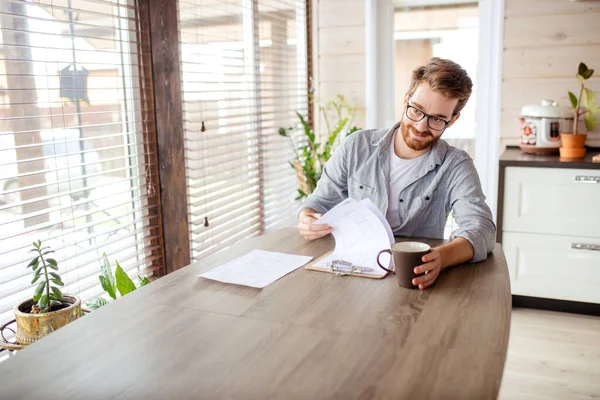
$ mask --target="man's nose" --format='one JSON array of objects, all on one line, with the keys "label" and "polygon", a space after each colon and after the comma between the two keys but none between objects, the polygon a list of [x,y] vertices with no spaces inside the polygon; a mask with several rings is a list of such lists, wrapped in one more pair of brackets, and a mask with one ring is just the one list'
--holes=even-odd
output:
[{"label": "man's nose", "polygon": [[428,118],[426,115],[423,119],[415,124],[415,128],[420,132],[424,132],[429,130],[428,123],[427,125]]}]

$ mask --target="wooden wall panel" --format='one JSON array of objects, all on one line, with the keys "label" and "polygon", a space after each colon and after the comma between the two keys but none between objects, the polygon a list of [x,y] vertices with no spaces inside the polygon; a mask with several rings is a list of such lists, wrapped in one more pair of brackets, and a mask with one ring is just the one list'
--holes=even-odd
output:
[{"label": "wooden wall panel", "polygon": [[594,13],[576,15],[572,18],[564,15],[545,15],[535,16],[531,15],[519,17],[507,18],[505,24],[505,33],[504,44],[506,48],[520,48],[530,46],[546,46],[591,44],[598,43],[599,39],[597,36],[599,32],[600,18],[600,12]]},{"label": "wooden wall panel", "polygon": [[365,7],[363,1],[347,0],[320,0],[318,5],[319,19],[319,29],[324,28],[347,26],[365,26]]},{"label": "wooden wall panel", "polygon": [[[318,24],[316,38],[317,59],[315,63],[317,75],[316,96],[320,99],[325,101],[333,99],[337,94],[342,94],[354,105],[360,109],[355,119],[355,126],[364,127],[365,121],[365,56],[365,5],[363,0],[315,0],[317,4],[317,16]],[[324,124],[321,119],[316,119],[316,128],[318,132],[323,132]]]},{"label": "wooden wall panel", "polygon": [[[518,144],[520,111],[523,105],[537,103],[543,99],[551,99],[559,101],[561,105],[569,106],[567,91],[578,92],[579,87],[575,75],[579,62],[585,62],[589,67],[597,70],[597,76],[585,84],[600,95],[600,2],[575,2],[559,0],[506,0],[505,16],[502,97],[501,144]],[[600,146],[600,128],[588,133],[587,145]]]},{"label": "wooden wall panel", "polygon": [[582,14],[588,12],[600,12],[600,2],[574,2],[570,0],[505,0],[505,17],[509,18],[523,16],[534,16],[548,14],[561,14],[566,19],[568,14]]},{"label": "wooden wall panel", "polygon": [[365,34],[364,29],[361,29],[354,26],[343,26],[345,27],[325,28],[320,29],[320,49],[321,53],[328,56],[333,55],[345,55],[354,54],[365,55]]},{"label": "wooden wall panel", "polygon": [[348,100],[355,103],[361,101],[365,98],[365,86],[364,82],[327,82],[322,84],[320,88],[320,92],[321,96],[325,99],[331,99],[340,94],[344,96]]},{"label": "wooden wall panel", "polygon": [[321,84],[336,82],[338,83],[343,82],[365,82],[365,58],[364,54],[336,55],[327,55],[321,54],[319,65],[321,69],[320,74]]},{"label": "wooden wall panel", "polygon": [[[579,87],[577,82],[573,77],[568,78],[525,80],[507,80],[504,84],[505,92],[502,99],[502,108],[514,108],[516,104],[532,104],[537,103],[542,99],[550,99],[558,101],[560,105],[569,106],[568,91],[577,92]],[[597,98],[600,98],[600,77],[598,78],[593,78],[587,81],[586,86],[595,91]]]},{"label": "wooden wall panel", "polygon": [[598,44],[586,46],[549,46],[530,48],[507,48],[504,52],[503,75],[505,80],[518,78],[539,79],[572,77],[574,83],[576,83],[575,75],[579,61],[584,61],[591,68],[600,68],[600,41]]}]

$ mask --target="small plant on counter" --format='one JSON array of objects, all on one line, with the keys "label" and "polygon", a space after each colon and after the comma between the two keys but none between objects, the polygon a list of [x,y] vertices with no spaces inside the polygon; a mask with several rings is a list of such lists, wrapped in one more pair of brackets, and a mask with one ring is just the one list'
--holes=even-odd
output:
[{"label": "small plant on counter", "polygon": [[585,87],[585,81],[593,76],[594,69],[589,69],[584,63],[580,63],[578,69],[576,76],[580,84],[580,92],[578,98],[573,92],[568,92],[571,104],[574,110],[575,114],[573,130],[573,134],[578,134],[579,117],[583,116],[587,131],[593,131],[598,125],[598,119],[596,116],[600,110],[596,102],[595,93],[590,89]]},{"label": "small plant on counter", "polygon": [[14,340],[9,342],[0,334],[0,348],[11,350],[18,350],[41,339],[81,316],[81,301],[78,296],[64,293],[61,289],[65,286],[61,277],[58,272],[59,267],[56,259],[50,256],[55,252],[48,246],[44,246],[41,240],[33,241],[33,248],[28,252],[35,252],[34,256],[27,265],[26,269],[32,268],[33,274],[31,282],[34,287],[33,296],[16,304],[13,310],[15,315],[16,331],[14,331]]},{"label": "small plant on counter", "polygon": [[47,256],[55,252],[48,246],[42,246],[42,241],[33,242],[34,247],[29,251],[37,253],[26,268],[32,268],[33,274],[32,284],[39,282],[34,291],[34,295],[32,299],[35,304],[33,304],[30,313],[35,314],[48,313],[53,309],[57,309],[63,306],[62,300],[63,294],[59,288],[64,286],[62,279],[58,272],[58,266],[56,260]]},{"label": "small plant on counter", "polygon": [[[116,265],[115,274],[113,275],[109,260],[105,252],[103,255],[103,261],[101,265],[101,272],[99,279],[102,287],[105,291],[114,301],[118,298],[117,294],[119,293],[121,297],[137,289],[135,284],[116,260]],[[92,310],[97,309],[109,303],[109,300],[103,297],[99,297],[85,303]],[[146,277],[142,277],[138,275],[139,283],[139,287],[145,286],[147,284],[151,281]]]}]

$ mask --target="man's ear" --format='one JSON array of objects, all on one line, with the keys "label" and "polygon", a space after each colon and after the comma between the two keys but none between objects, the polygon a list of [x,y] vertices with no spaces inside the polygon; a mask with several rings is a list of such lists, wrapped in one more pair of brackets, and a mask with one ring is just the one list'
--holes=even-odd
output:
[{"label": "man's ear", "polygon": [[446,129],[453,125],[459,118],[461,114],[459,113],[452,117],[452,118],[446,128]]}]

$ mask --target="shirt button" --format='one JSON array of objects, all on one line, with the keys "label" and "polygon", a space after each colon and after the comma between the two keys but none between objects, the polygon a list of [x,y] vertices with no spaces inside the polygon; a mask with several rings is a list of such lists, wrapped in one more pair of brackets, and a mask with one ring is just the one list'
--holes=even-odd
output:
[{"label": "shirt button", "polygon": [[362,190],[364,187],[365,186],[361,185],[358,187]]},{"label": "shirt button", "polygon": [[405,200],[402,199],[400,199],[399,202],[401,203]]},{"label": "shirt button", "polygon": [[424,199],[429,200],[430,200],[430,197],[428,196]]}]

